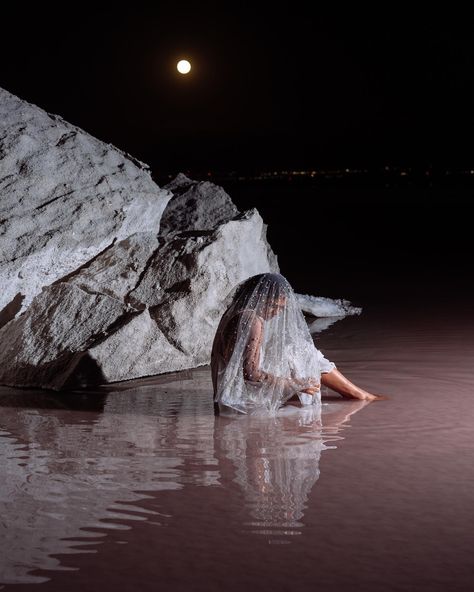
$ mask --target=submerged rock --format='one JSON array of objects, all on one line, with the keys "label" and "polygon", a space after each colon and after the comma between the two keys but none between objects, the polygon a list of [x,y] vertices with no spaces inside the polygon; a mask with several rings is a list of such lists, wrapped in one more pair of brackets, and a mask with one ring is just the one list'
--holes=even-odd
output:
[{"label": "submerged rock", "polygon": [[308,327],[310,334],[320,333],[324,331],[338,321],[344,319],[347,315],[340,315],[338,316],[332,316],[316,318],[308,323]]},{"label": "submerged rock", "polygon": [[362,308],[353,306],[348,300],[340,299],[333,299],[325,297],[319,297],[308,295],[296,294],[297,301],[300,306],[302,311],[317,317],[343,317],[348,315],[361,314]]}]

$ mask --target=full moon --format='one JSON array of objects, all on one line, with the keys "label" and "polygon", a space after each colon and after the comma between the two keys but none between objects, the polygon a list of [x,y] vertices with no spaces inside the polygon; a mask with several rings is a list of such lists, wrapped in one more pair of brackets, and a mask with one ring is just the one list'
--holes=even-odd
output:
[{"label": "full moon", "polygon": [[182,74],[186,74],[190,72],[191,68],[191,63],[187,60],[180,60],[177,64],[177,68],[178,72]]}]

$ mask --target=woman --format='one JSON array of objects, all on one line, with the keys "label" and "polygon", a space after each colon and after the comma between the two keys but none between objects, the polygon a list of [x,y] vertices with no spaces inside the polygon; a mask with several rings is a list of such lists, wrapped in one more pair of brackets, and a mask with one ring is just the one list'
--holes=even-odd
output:
[{"label": "woman", "polygon": [[298,398],[303,405],[320,405],[320,382],[348,398],[371,400],[382,398],[357,387],[341,374],[332,362],[328,361],[315,347],[302,312],[297,303],[294,292],[286,279],[281,274],[265,273],[250,277],[235,288],[231,294],[231,302],[221,319],[213,343],[211,359],[211,366],[214,391],[214,400],[219,410],[230,409],[244,413],[251,413],[259,409],[275,411],[291,399]]}]

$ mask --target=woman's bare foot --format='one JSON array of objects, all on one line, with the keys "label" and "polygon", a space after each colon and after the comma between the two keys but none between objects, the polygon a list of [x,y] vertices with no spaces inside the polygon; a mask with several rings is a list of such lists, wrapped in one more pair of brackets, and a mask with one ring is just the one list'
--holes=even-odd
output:
[{"label": "woman's bare foot", "polygon": [[345,398],[371,401],[376,400],[385,400],[389,398],[384,395],[373,394],[363,390],[359,390],[349,394],[343,393],[339,393]]}]

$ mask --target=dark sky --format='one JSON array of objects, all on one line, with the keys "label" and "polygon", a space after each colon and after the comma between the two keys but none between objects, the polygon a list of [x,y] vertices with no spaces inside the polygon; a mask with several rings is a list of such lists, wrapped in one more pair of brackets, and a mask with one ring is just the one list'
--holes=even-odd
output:
[{"label": "dark sky", "polygon": [[[154,170],[271,168],[369,165],[382,163],[454,166],[472,164],[474,61],[474,36],[468,15],[444,6],[444,13],[415,14],[400,3],[384,4],[380,10],[354,8],[349,12],[340,4],[330,11],[303,2],[269,3],[234,2],[206,3],[156,2],[154,9],[135,3],[124,9],[117,3],[107,9],[84,3],[51,9],[44,4],[35,9],[19,5],[4,22],[1,44],[0,86],[62,117],[100,138],[114,144],[150,164]],[[175,65],[180,57],[189,57],[194,67],[188,78],[176,74]]]}]

